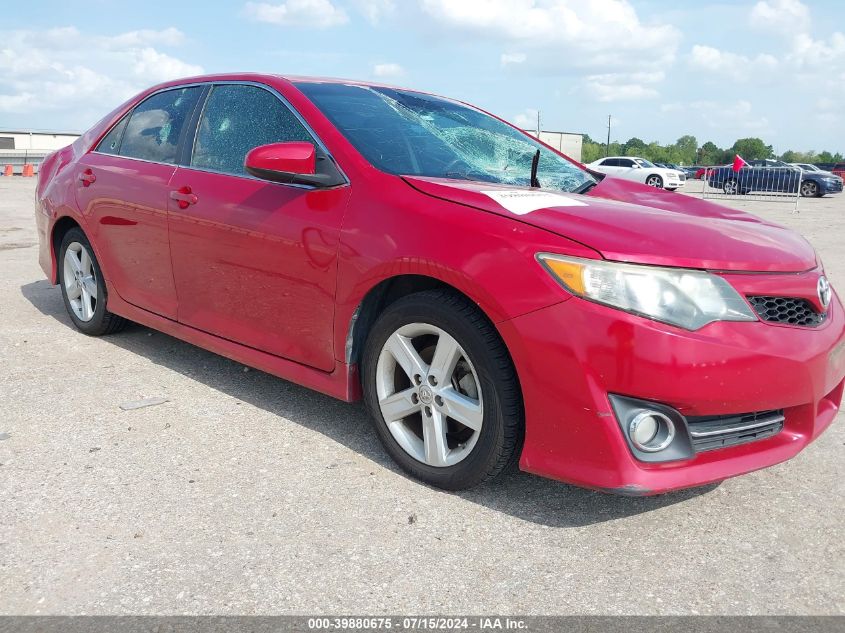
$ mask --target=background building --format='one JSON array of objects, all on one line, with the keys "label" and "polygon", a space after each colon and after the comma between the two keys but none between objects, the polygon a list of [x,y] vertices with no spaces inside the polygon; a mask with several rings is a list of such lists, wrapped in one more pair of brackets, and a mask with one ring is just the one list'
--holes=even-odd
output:
[{"label": "background building", "polygon": [[74,132],[41,131],[37,130],[6,130],[0,129],[0,174],[7,163],[12,165],[14,173],[20,174],[25,163],[34,164],[36,172],[40,163],[47,154],[68,145],[78,138],[79,134]]},{"label": "background building", "polygon": [[[541,130],[539,138],[540,140],[577,161],[581,161],[582,157],[582,151],[583,135],[578,133],[561,132]],[[528,133],[537,138],[537,131],[536,130],[524,130]]]}]

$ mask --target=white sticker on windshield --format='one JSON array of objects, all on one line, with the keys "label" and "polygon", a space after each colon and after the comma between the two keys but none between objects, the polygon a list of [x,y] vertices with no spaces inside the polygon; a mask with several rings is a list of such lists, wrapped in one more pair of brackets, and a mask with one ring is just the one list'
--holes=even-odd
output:
[{"label": "white sticker on windshield", "polygon": [[588,206],[585,202],[569,197],[549,192],[524,190],[487,190],[479,192],[488,196],[510,212],[520,216],[542,208],[557,207]]}]

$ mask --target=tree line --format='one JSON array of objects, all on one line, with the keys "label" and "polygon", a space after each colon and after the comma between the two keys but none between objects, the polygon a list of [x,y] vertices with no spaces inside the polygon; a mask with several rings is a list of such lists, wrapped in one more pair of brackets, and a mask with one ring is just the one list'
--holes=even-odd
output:
[{"label": "tree line", "polygon": [[737,153],[747,160],[777,158],[786,162],[825,163],[836,163],[845,160],[842,153],[825,151],[818,153],[814,151],[800,152],[789,150],[776,157],[772,145],[768,145],[761,139],[752,137],[739,139],[729,148],[721,148],[709,141],[700,146],[695,136],[689,135],[682,136],[674,144],[662,145],[657,142],[646,143],[635,136],[624,143],[617,141],[611,142],[608,148],[606,143],[596,142],[587,135],[583,135],[582,162],[589,163],[605,156],[635,156],[644,158],[653,162],[670,163],[680,165],[715,165],[731,163]]}]

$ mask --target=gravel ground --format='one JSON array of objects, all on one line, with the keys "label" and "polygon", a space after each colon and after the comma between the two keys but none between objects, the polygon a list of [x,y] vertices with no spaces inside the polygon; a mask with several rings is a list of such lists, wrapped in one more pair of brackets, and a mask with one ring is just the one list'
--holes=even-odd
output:
[{"label": "gravel ground", "polygon": [[[32,179],[0,178],[0,409],[0,614],[221,614],[354,613],[691,614],[845,614],[845,552],[843,548],[843,419],[792,462],[701,489],[642,499],[605,496],[518,472],[474,490],[454,495],[426,487],[404,477],[386,458],[361,407],[338,402],[137,325],[107,338],[89,338],[73,330],[57,289],[47,284],[36,261]],[[835,286],[845,289],[845,196],[802,202],[798,216],[786,204],[742,203],[743,207],[790,226],[807,236],[821,252]],[[143,398],[167,398],[164,404],[125,412],[119,405]]]}]

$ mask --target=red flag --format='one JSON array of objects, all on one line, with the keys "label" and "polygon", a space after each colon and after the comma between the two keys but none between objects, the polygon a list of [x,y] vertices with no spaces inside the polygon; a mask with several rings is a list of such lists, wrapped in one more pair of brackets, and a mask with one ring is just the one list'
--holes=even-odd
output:
[{"label": "red flag", "polygon": [[734,172],[739,172],[741,168],[749,165],[742,157],[737,154],[734,159],[732,168]]}]

